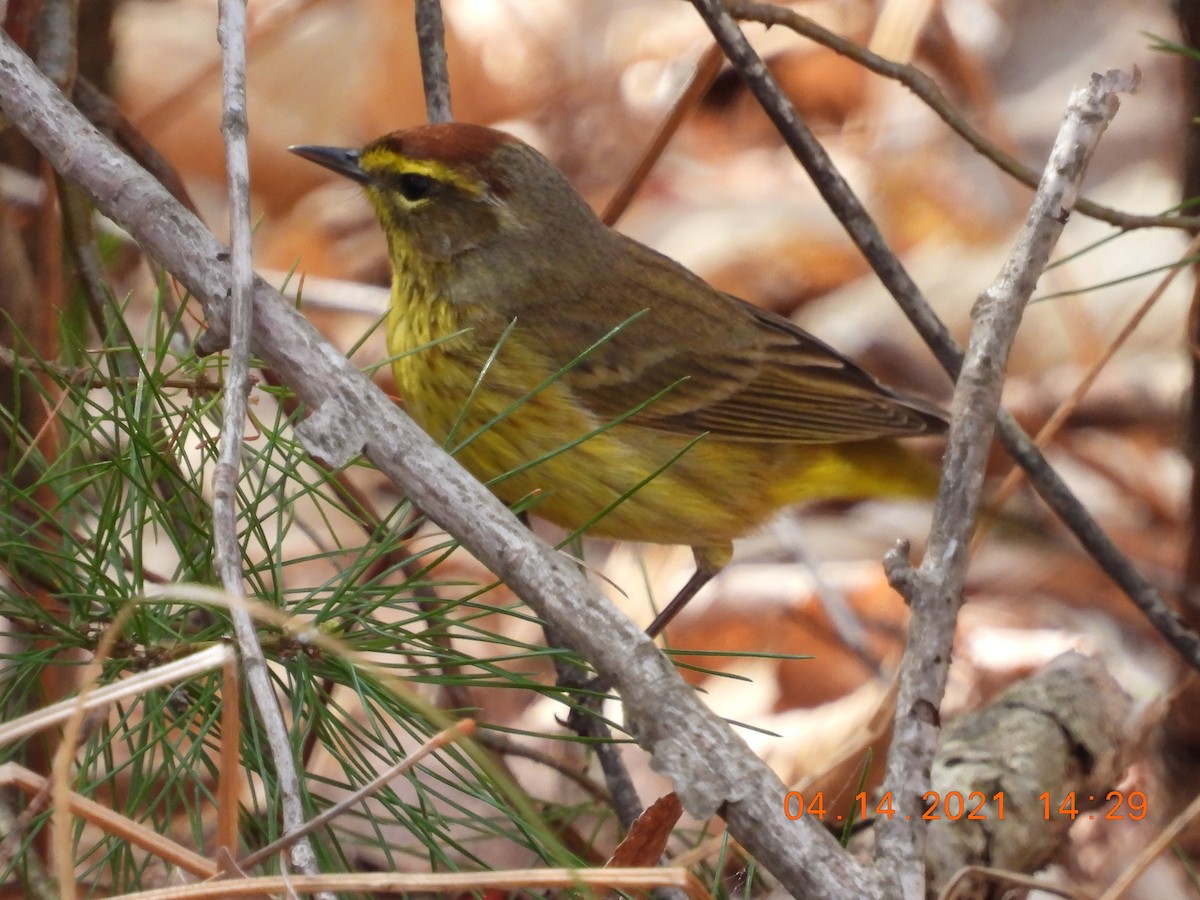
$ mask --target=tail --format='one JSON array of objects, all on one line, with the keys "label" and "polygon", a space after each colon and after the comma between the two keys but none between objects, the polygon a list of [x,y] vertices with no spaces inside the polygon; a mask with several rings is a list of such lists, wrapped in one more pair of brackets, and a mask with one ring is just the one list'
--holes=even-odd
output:
[{"label": "tail", "polygon": [[[803,448],[806,452],[820,449],[821,453],[809,453],[802,471],[793,464],[788,475],[783,476],[777,487],[779,506],[823,500],[848,500],[878,498],[934,499],[940,484],[940,468],[912,448],[894,440],[877,440]],[[998,508],[984,497],[979,512],[980,522],[1011,538],[1044,540],[1046,536],[1043,518],[1026,512]]]},{"label": "tail", "polygon": [[926,458],[895,440],[874,440],[822,445],[792,445],[785,459],[779,460],[780,472],[773,484],[777,506],[783,506],[812,501],[841,499],[848,500],[878,497],[911,498],[932,498],[936,495],[940,478],[940,470]]}]

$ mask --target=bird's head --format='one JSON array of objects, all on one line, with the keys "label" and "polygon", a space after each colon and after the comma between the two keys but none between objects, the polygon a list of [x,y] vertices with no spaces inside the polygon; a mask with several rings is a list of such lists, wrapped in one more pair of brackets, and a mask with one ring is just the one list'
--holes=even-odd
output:
[{"label": "bird's head", "polygon": [[393,259],[417,254],[417,260],[448,261],[472,251],[529,256],[531,252],[548,257],[566,236],[600,227],[597,219],[560,171],[535,149],[507,133],[481,126],[461,123],[435,123],[395,132],[372,141],[360,150],[317,146],[291,146],[291,152],[362,184],[391,243]]}]

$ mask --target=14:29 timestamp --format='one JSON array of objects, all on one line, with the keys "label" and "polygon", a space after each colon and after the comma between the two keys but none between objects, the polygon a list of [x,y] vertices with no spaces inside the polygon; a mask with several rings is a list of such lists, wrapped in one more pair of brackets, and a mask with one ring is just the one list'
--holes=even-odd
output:
[{"label": "14:29 timestamp", "polygon": [[[1093,794],[1081,795],[1074,791],[1067,792],[1060,797],[1047,792],[1040,793],[1037,799],[1041,803],[1044,818],[1048,820],[1052,817],[1065,817],[1073,820],[1081,816],[1088,819],[1102,818],[1106,820],[1128,819],[1132,821],[1140,821],[1147,817],[1148,809],[1148,800],[1145,793],[1137,790],[1128,792],[1113,790],[1101,797]],[[1098,811],[1091,813],[1086,811],[1101,806],[1106,807],[1102,814]],[[1084,803],[1084,810],[1079,807],[1079,802]]]}]

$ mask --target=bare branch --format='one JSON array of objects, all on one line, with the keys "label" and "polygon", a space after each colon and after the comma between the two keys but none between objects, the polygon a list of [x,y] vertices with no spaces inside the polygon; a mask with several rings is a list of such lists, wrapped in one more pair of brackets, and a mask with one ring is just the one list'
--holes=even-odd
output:
[{"label": "bare branch", "polygon": [[[254,276],[251,251],[249,160],[247,142],[245,3],[241,0],[222,0],[219,6],[218,37],[222,48],[223,134],[225,142],[232,243],[230,258],[231,280],[228,369],[225,382],[219,450],[213,478],[213,526],[216,569],[226,592],[239,599],[245,598],[240,547],[237,536],[237,494],[249,389],[249,360],[253,318]],[[287,730],[252,617],[244,604],[233,604],[231,614],[247,683],[265,730],[279,788],[284,834],[292,834],[305,827],[299,780]],[[318,873],[311,843],[304,837],[290,848],[292,865],[309,875]]]},{"label": "bare branch", "polygon": [[974,322],[963,366],[956,385],[942,480],[934,510],[932,531],[923,561],[914,578],[892,555],[889,576],[896,576],[912,609],[908,643],[900,671],[894,734],[884,781],[899,814],[879,821],[879,863],[901,884],[903,896],[917,900],[924,896],[924,825],[922,800],[930,785],[930,768],[937,745],[940,708],[949,668],[958,611],[962,602],[970,540],[976,521],[1008,356],[1025,308],[1072,209],[1088,160],[1119,105],[1114,92],[1132,90],[1137,80],[1119,72],[1094,77],[1089,87],[1075,91],[1025,224],[996,281],[980,297],[972,312]]},{"label": "bare branch", "polygon": [[428,120],[432,122],[447,122],[452,120],[452,116],[444,23],[440,0],[415,0],[415,20]]},{"label": "bare branch", "polygon": [[608,225],[613,226],[626,211],[660,157],[688,114],[695,108],[714,83],[721,70],[724,59],[719,47],[714,44],[702,54],[686,87],[656,131],[634,168],[607,203],[600,217]]},{"label": "bare branch", "polygon": [[77,75],[78,63],[78,0],[50,0],[38,8],[38,21],[36,31],[38,38],[38,66],[63,92],[70,93]]}]

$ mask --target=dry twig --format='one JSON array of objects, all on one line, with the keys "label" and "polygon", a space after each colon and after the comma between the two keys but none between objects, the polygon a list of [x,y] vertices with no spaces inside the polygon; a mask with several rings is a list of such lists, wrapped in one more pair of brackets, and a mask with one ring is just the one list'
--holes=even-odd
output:
[{"label": "dry twig", "polygon": [[[232,242],[230,261],[231,298],[228,327],[229,358],[225,383],[219,451],[213,478],[213,525],[216,570],[226,592],[240,600],[245,598],[240,548],[237,535],[237,493],[249,388],[249,362],[253,312],[254,276],[251,253],[249,158],[247,143],[245,5],[241,0],[224,0],[220,4],[218,35],[222,50],[223,117],[222,130],[225,138]],[[264,728],[277,779],[284,835],[296,833],[304,827],[304,813],[298,774],[287,729],[251,615],[241,603],[230,609],[245,676]],[[309,840],[301,838],[290,849],[290,863],[303,873],[317,874],[316,858]]]},{"label": "dry twig", "polygon": [[440,0],[415,0],[415,21],[428,119],[432,122],[447,122],[452,120],[452,115],[444,24]]},{"label": "dry twig", "polygon": [[905,897],[924,897],[924,832],[921,801],[929,786],[930,767],[937,745],[941,706],[965,579],[966,567],[1009,353],[1026,306],[1073,207],[1087,162],[1118,106],[1116,92],[1133,91],[1137,79],[1122,72],[1110,72],[1074,94],[1025,225],[995,282],[981,295],[972,312],[974,324],[955,392],[941,485],[935,505],[932,530],[922,565],[914,570],[907,561],[907,542],[903,542],[884,559],[889,579],[912,607],[908,644],[900,670],[895,729],[885,780],[899,815],[878,822],[880,863],[897,877]]}]

